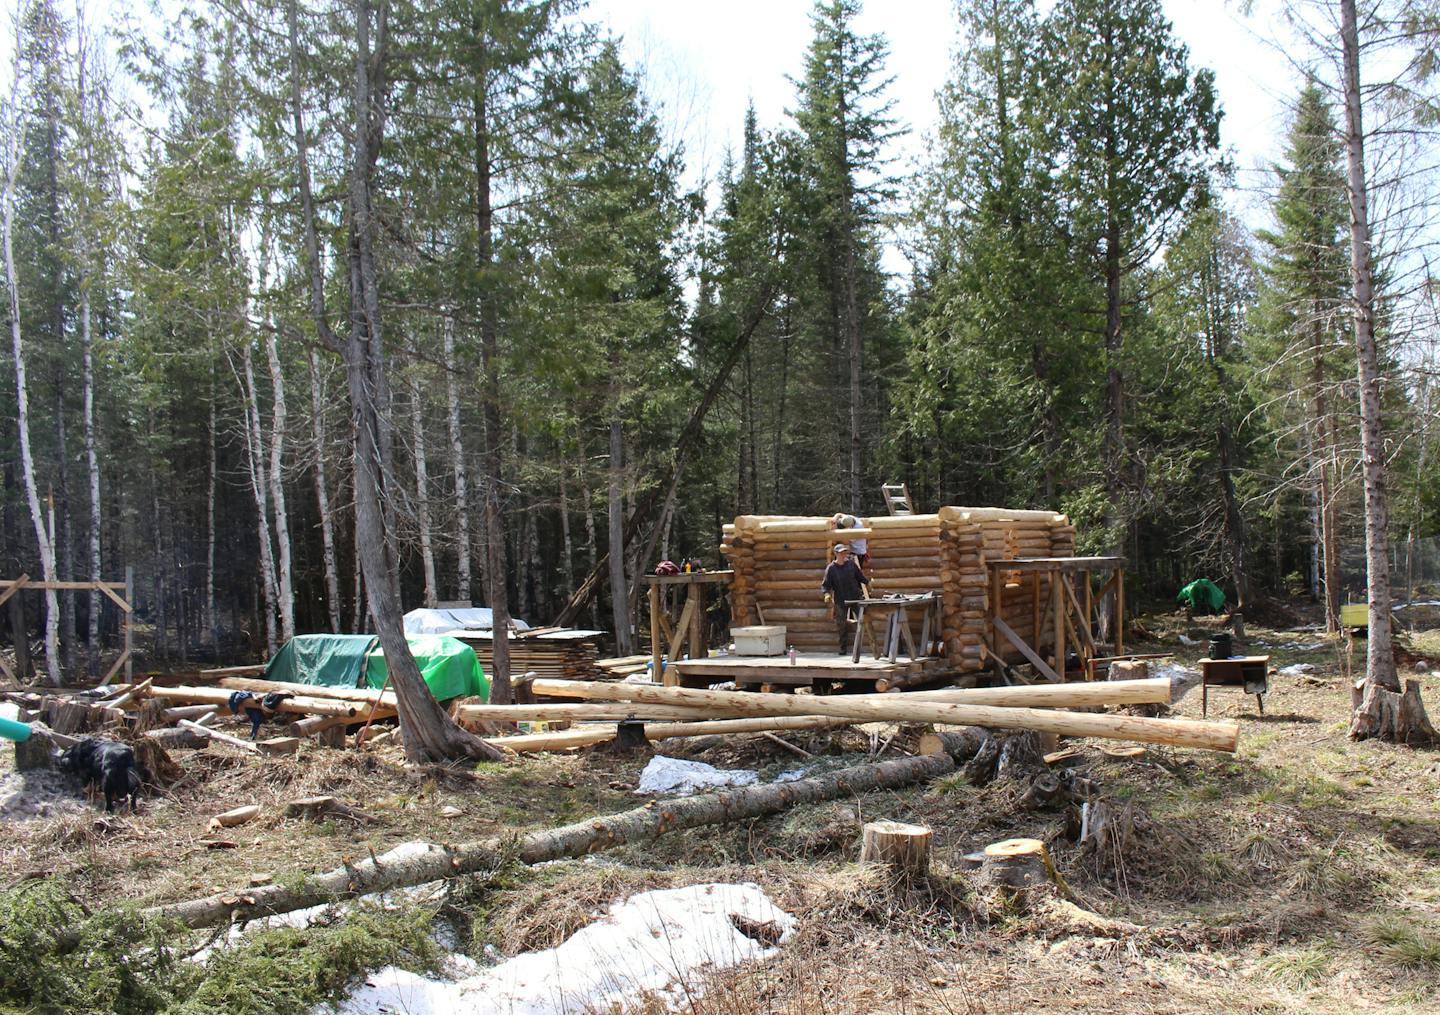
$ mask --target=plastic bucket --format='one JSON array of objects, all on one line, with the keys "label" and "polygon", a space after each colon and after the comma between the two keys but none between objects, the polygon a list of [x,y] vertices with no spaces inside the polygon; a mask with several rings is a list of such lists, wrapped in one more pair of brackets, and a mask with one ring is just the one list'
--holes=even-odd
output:
[{"label": "plastic bucket", "polygon": [[1208,650],[1209,659],[1221,659],[1230,658],[1233,654],[1233,644],[1232,635],[1227,632],[1213,636],[1209,641]]}]

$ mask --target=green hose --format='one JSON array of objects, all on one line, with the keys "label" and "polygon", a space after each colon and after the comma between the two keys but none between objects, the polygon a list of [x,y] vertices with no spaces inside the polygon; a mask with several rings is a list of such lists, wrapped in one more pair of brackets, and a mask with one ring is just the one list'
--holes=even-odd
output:
[{"label": "green hose", "polygon": [[29,739],[32,733],[32,729],[28,724],[0,717],[0,737],[17,742],[23,742]]}]

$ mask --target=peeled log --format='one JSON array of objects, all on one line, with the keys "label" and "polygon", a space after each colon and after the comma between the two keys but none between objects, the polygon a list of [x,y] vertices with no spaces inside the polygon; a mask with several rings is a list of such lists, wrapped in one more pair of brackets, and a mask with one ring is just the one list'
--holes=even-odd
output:
[{"label": "peeled log", "polygon": [[[1076,707],[1169,702],[1172,688],[1167,678],[1153,678],[1148,680],[1032,685],[986,688],[947,688],[928,691],[906,692],[902,700],[961,704],[1024,707],[1032,708],[1055,707]],[[585,689],[591,686],[590,682],[538,679],[532,685],[537,694],[583,698],[592,697]],[[892,694],[858,694],[845,696],[845,701],[896,700]],[[622,697],[592,695],[603,700],[627,700]],[[604,684],[608,687],[630,688],[643,685]],[[461,706],[461,713],[476,706]],[[698,706],[686,704],[680,707],[694,709]]]},{"label": "peeled log", "polygon": [[622,720],[632,718],[643,720],[667,720],[680,721],[730,718],[738,715],[733,711],[719,710],[684,706],[588,703],[543,703],[508,705],[461,705],[455,709],[455,718],[460,721],[476,721],[481,720],[514,722],[525,721],[588,720]]},{"label": "peeled log", "polygon": [[[277,691],[292,693],[302,697],[332,699],[351,702],[381,703],[394,706],[398,703],[394,691],[355,687],[345,688],[303,684],[242,677],[227,677],[219,681],[220,686],[233,690],[238,689],[266,693]],[[168,689],[162,689],[160,693],[169,694]]]},{"label": "peeled log", "polygon": [[570,696],[604,700],[630,700],[661,704],[688,704],[730,709],[753,715],[829,715],[859,721],[921,722],[948,725],[972,725],[998,729],[1029,729],[1069,736],[1083,736],[1160,743],[1178,746],[1233,752],[1238,743],[1238,724],[1180,719],[1160,719],[947,703],[921,700],[916,693],[869,696],[815,696],[716,691],[641,685],[621,685],[597,682],[535,682],[539,685],[564,684]]},{"label": "peeled log", "polygon": [[666,832],[746,820],[794,807],[933,779],[953,771],[953,762],[942,754],[851,767],[821,776],[784,783],[746,787],[674,800],[656,801],[631,810],[515,838],[495,838],[454,846],[410,842],[384,854],[286,884],[272,884],[141,910],[142,918],[172,920],[195,930],[327,904],[345,898],[480,872],[515,860],[528,864],[581,856],[618,845],[652,839]]},{"label": "peeled log", "polygon": [[[850,720],[816,716],[780,717],[736,719],[646,725],[645,730],[646,739],[652,741],[664,739],[718,735],[731,735],[780,730],[824,730],[850,725]],[[494,746],[517,753],[566,750],[607,742],[615,738],[616,731],[614,726],[594,726],[547,733],[488,738],[487,742]]]},{"label": "peeled log", "polygon": [[[348,701],[317,697],[296,697],[282,700],[274,711],[292,714],[338,716],[352,716],[360,709],[366,708],[363,701]],[[195,703],[228,707],[231,691],[221,688],[208,688],[179,686],[164,688],[164,697],[173,702],[182,703]]]},{"label": "peeled log", "polygon": [[862,831],[861,862],[887,865],[895,875],[907,877],[924,877],[928,872],[929,851],[932,833],[928,827],[892,821],[878,821],[865,824]]}]

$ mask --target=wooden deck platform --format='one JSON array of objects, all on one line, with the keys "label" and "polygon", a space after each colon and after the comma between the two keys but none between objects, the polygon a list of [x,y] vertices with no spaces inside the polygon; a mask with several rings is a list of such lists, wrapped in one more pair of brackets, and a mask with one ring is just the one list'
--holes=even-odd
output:
[{"label": "wooden deck platform", "polygon": [[849,653],[800,653],[792,666],[787,657],[725,656],[671,662],[668,668],[678,673],[681,687],[706,687],[731,680],[740,688],[756,688],[765,685],[780,687],[804,686],[827,692],[842,684],[848,689],[873,691],[926,684],[941,680],[956,671],[943,657],[928,657],[913,661],[902,658],[895,662],[865,657],[854,663]]}]

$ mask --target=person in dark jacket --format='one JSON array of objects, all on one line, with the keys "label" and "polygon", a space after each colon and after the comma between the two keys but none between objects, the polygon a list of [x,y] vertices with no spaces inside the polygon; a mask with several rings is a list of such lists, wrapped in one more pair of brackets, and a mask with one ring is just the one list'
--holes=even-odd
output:
[{"label": "person in dark jacket", "polygon": [[847,603],[868,597],[868,581],[853,558],[849,544],[837,543],[834,547],[834,560],[827,566],[821,586],[825,601],[830,606],[830,615],[835,621],[839,644],[839,651],[842,655],[852,650],[853,646],[847,647],[848,613]]}]

